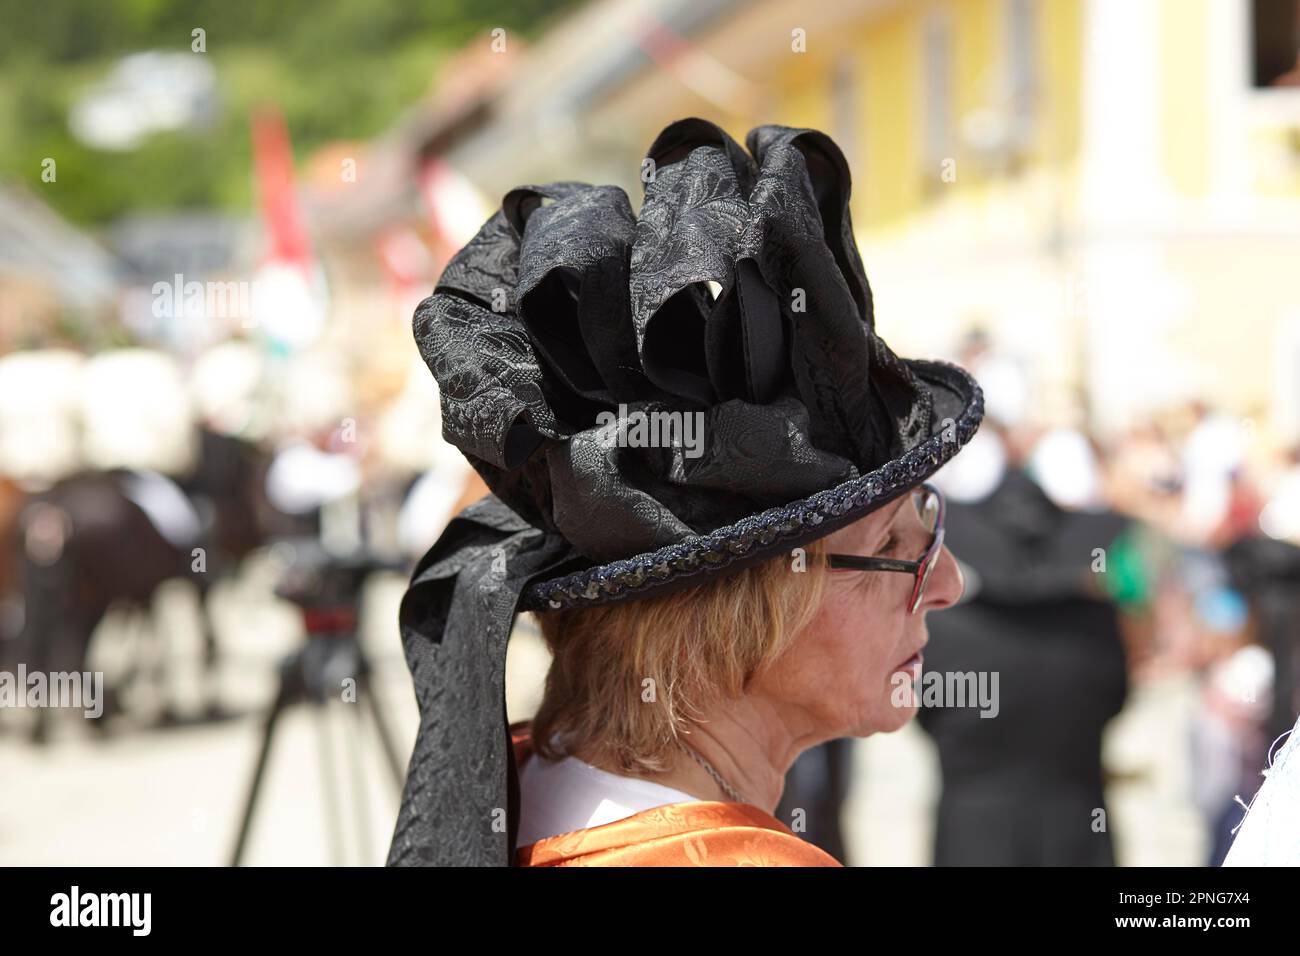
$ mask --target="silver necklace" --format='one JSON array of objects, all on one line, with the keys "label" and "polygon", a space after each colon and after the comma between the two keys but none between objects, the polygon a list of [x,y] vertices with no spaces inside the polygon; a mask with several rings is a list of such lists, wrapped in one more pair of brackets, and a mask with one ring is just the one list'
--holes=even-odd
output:
[{"label": "silver necklace", "polygon": [[712,765],[705,760],[697,751],[678,740],[678,746],[699,763],[713,778],[719,785],[736,803],[748,803],[741,793],[729,784]]}]

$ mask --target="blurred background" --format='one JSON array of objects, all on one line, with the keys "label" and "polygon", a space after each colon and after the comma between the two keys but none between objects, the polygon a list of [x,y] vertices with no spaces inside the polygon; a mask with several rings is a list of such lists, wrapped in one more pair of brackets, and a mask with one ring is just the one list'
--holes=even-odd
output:
[{"label": "blurred background", "polygon": [[[1300,8],[1296,0],[587,0],[319,0],[309,3],[0,0],[0,671],[102,671],[104,713],[0,706],[0,864],[382,864],[417,716],[395,620],[408,571],[458,509],[484,492],[457,451],[441,441],[436,386],[414,350],[410,317],[445,265],[515,184],[570,179],[621,185],[637,204],[643,151],[666,123],[691,114],[716,120],[738,139],[761,122],[814,127],[834,137],[853,167],[853,221],[875,297],[877,328],[899,355],[953,359],[973,371],[986,392],[987,420],[970,448],[937,476],[955,509],[950,547],[967,565],[970,603],[931,618],[933,661],[976,670],[1005,652],[1037,693],[1007,696],[999,720],[956,726],[937,720],[850,744],[800,784],[831,793],[838,851],[851,865],[1080,861],[945,850],[945,819],[970,821],[971,799],[1011,826],[1030,800],[1048,807],[1055,784],[980,770],[1051,752],[1049,777],[1094,779],[1104,790],[1106,853],[1081,862],[1199,865],[1218,863],[1274,741],[1296,721],[1300,594]],[[535,708],[548,659],[529,617],[520,617],[507,672],[511,720]],[[1104,547],[1050,557],[1065,531],[1105,519]],[[997,567],[1045,568],[1056,559],[1071,572],[1053,580],[998,581]],[[1070,635],[1075,600],[1103,615]],[[1015,731],[1029,725],[1054,730],[1035,744]],[[972,780],[963,753],[986,753]]]}]

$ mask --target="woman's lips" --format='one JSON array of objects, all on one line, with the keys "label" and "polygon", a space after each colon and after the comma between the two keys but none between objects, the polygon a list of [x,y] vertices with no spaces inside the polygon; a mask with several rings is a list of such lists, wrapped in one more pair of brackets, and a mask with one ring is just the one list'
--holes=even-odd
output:
[{"label": "woman's lips", "polygon": [[895,671],[900,671],[911,672],[915,675],[919,675],[923,661],[923,655],[919,650],[910,657],[896,666]]}]

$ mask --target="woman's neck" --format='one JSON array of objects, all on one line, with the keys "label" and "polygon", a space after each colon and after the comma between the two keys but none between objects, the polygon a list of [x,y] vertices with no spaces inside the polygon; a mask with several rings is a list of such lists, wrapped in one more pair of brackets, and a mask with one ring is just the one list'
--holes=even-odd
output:
[{"label": "woman's neck", "polygon": [[[786,774],[798,753],[811,744],[793,739],[784,720],[779,719],[773,711],[747,698],[720,709],[707,720],[693,725],[689,733],[679,737],[680,741],[710,765],[747,803],[773,814],[780,802]],[[677,746],[670,752],[674,763],[664,772],[637,774],[639,778],[687,793],[701,800],[731,802],[736,801],[698,760]]]}]

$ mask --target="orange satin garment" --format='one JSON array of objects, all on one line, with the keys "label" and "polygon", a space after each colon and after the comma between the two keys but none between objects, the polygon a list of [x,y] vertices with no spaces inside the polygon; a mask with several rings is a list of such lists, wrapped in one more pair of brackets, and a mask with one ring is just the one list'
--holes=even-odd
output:
[{"label": "orange satin garment", "polygon": [[[801,839],[777,819],[753,805],[712,801],[667,804],[610,823],[542,839],[516,850],[516,866],[744,866],[838,867],[843,865],[822,850]],[[524,721],[510,728],[518,766],[532,756],[531,725]]]}]

